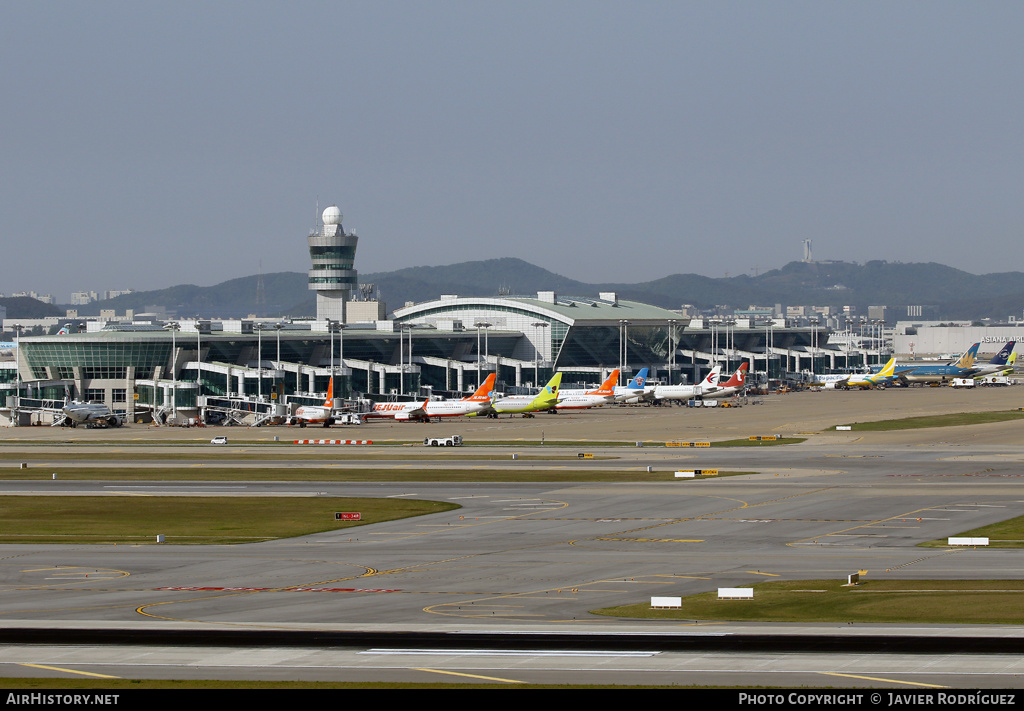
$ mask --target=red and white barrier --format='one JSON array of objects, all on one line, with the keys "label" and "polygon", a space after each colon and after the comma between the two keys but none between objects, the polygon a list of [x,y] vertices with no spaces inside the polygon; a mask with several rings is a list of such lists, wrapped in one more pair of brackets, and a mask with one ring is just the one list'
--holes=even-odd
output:
[{"label": "red and white barrier", "polygon": [[294,444],[334,445],[372,445],[374,442],[367,440],[295,440]]}]

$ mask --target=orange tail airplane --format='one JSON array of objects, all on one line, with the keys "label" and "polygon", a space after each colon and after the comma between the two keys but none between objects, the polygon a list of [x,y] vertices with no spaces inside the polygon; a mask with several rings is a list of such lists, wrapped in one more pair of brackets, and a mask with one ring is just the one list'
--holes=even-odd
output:
[{"label": "orange tail airplane", "polygon": [[376,403],[373,412],[367,414],[366,418],[392,418],[398,421],[406,421],[417,420],[426,421],[434,417],[447,417],[475,415],[490,405],[490,394],[494,386],[496,375],[491,373],[473,395],[457,400],[393,403]]}]

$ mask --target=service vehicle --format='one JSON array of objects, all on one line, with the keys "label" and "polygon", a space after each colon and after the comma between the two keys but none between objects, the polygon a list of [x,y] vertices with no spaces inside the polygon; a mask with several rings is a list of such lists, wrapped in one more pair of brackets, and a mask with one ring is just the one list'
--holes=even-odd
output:
[{"label": "service vehicle", "polygon": [[454,436],[440,437],[426,437],[423,442],[424,446],[461,446],[463,441],[462,437],[459,435],[452,435]]}]

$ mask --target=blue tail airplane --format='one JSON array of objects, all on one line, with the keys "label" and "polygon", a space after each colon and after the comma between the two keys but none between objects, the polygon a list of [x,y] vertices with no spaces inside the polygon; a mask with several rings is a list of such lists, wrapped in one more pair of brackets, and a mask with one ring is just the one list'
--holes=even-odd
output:
[{"label": "blue tail airplane", "polygon": [[977,378],[989,375],[1000,374],[1007,369],[1007,365],[1011,360],[1015,345],[1015,341],[1009,341],[1003,347],[987,364],[981,365],[972,369],[971,377]]},{"label": "blue tail airplane", "polygon": [[628,383],[626,386],[617,386],[614,390],[615,393],[614,398],[617,403],[637,402],[643,399],[646,391],[645,385],[649,369],[645,367],[640,370]]},{"label": "blue tail airplane", "polygon": [[963,378],[972,377],[980,343],[975,343],[957,359],[948,365],[935,365],[901,364],[896,368],[896,378],[906,383],[935,382],[947,382],[955,378]]}]

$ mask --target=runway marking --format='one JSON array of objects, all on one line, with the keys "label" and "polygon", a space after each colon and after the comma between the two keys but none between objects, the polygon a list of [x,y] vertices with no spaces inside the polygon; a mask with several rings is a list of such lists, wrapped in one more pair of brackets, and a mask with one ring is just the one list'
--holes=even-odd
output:
[{"label": "runway marking", "polygon": [[282,588],[230,587],[177,586],[170,586],[153,588],[158,591],[187,591],[246,592],[358,592],[381,593],[400,592],[400,589],[375,589],[353,588],[330,588],[306,585],[308,586],[293,586]]},{"label": "runway marking", "polygon": [[451,675],[499,682],[517,684],[527,683],[523,681],[478,675],[433,669],[421,668],[413,668],[413,670],[418,671],[441,674]]},{"label": "runway marking", "polygon": [[121,677],[87,672],[64,668],[43,665],[28,663],[19,663],[20,666],[42,669],[46,670],[63,672],[72,674],[76,674],[93,677],[112,679],[117,679]]},{"label": "runway marking", "polygon": [[635,542],[668,542],[691,543],[705,542],[704,539],[674,539],[652,538],[628,538],[606,537],[598,537],[589,540]]},{"label": "runway marking", "polygon": [[173,489],[184,489],[188,490],[197,489],[201,490],[218,489],[241,490],[248,489],[248,485],[207,485],[197,484],[195,485],[125,485],[117,486],[109,485],[102,487],[106,489],[114,489],[120,491],[126,489],[156,489],[160,490]]},{"label": "runway marking", "polygon": [[55,574],[51,577],[44,577],[43,580],[58,580],[62,582],[74,582],[85,581],[88,577],[90,581],[105,581],[127,577],[131,574],[126,571],[114,569],[100,569],[90,568],[86,570],[77,567],[67,566],[36,568],[20,570],[23,573],[38,573],[50,572]]},{"label": "runway marking", "polygon": [[759,571],[744,571],[750,574],[760,575],[767,576],[776,577],[780,577],[780,575],[776,574],[767,573]]},{"label": "runway marking", "polygon": [[455,650],[449,649],[417,649],[413,648],[395,649],[374,648],[357,653],[361,654],[408,656],[412,655],[485,657],[492,656],[561,657],[611,657],[644,658],[656,656],[661,652],[653,651],[571,650],[502,650],[480,649]]},{"label": "runway marking", "polygon": [[838,534],[827,534],[828,536],[833,537],[870,537],[887,538],[890,537],[886,534],[872,534],[864,533],[842,534],[836,533]]},{"label": "runway marking", "polygon": [[863,676],[858,675],[830,672],[818,672],[824,675],[836,676],[843,677],[874,681],[925,687],[932,688],[951,688],[943,685],[938,685],[884,678]]},{"label": "runway marking", "polygon": [[[940,510],[931,507],[927,507],[869,522],[832,532],[824,532],[818,535],[808,537],[787,543],[786,546],[802,545],[806,545],[811,542],[816,543],[818,539],[845,534],[848,535],[858,535],[848,533],[857,529],[887,527],[882,524],[890,523],[900,519],[916,519],[920,512]],[[912,527],[888,526],[890,528],[910,528]],[[871,535],[863,533],[859,535]]]},{"label": "runway marking", "polygon": [[[899,565],[895,565],[885,570],[889,572],[913,565],[919,562],[929,560],[934,556],[924,556],[904,563]],[[946,549],[948,550],[939,551],[938,555],[947,554],[957,552],[957,549]]]}]

